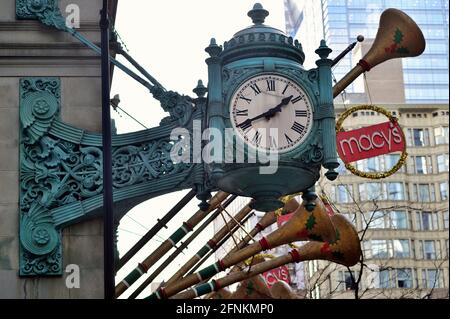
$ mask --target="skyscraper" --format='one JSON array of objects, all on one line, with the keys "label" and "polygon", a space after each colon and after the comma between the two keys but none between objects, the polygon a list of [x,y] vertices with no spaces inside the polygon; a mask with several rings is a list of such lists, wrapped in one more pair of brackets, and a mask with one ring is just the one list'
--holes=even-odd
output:
[{"label": "skyscraper", "polygon": [[[301,42],[307,56],[305,66],[312,67],[316,58],[313,52],[319,45],[320,39],[325,39],[328,45],[333,49],[332,58],[336,56],[355,40],[359,33],[369,39],[376,37],[380,15],[387,8],[397,8],[408,14],[420,27],[424,34],[427,44],[425,52],[419,57],[402,60],[406,103],[448,103],[449,95],[448,88],[449,82],[448,55],[449,25],[449,0],[302,0],[284,0],[285,7],[286,29],[287,33]],[[349,54],[334,68],[334,74],[337,80],[341,78],[358,62]],[[357,92],[358,88],[350,86],[348,92]]]}]

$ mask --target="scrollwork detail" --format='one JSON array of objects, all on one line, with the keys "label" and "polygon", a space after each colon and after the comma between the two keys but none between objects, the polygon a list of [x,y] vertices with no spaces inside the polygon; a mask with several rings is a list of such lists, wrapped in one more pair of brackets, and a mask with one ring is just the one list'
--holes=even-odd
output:
[{"label": "scrollwork detail", "polygon": [[58,0],[16,0],[16,14],[17,18],[22,19],[37,19],[44,24],[48,26],[55,27],[60,30],[65,30],[67,29],[64,17],[62,15],[58,6]]}]

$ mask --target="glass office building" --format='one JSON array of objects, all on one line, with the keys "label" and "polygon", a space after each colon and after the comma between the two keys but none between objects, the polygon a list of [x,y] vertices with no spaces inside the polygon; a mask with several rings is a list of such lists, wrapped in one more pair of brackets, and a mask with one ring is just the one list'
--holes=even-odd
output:
[{"label": "glass office building", "polygon": [[[449,27],[448,0],[284,0],[287,33],[301,42],[307,57],[305,66],[312,67],[316,58],[314,51],[319,45],[320,39],[325,39],[328,45],[333,49],[332,58],[336,56],[356,39],[357,35],[362,34],[368,39],[375,38],[378,28],[380,14],[387,8],[397,8],[405,12],[415,20],[423,31],[427,44],[426,51],[419,57],[402,60],[403,65],[406,103],[448,103],[449,90],[448,53]],[[334,69],[334,75],[338,81],[359,61],[352,61],[352,57],[349,53]],[[355,92],[353,87],[349,87],[348,92]]]}]

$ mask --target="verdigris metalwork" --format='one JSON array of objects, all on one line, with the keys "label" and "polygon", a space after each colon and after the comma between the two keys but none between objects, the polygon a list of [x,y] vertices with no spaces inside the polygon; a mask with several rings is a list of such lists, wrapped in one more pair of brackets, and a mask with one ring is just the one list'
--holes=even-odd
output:
[{"label": "verdigris metalwork", "polygon": [[[309,193],[311,188],[319,178],[321,166],[327,169],[326,176],[330,179],[336,178],[337,174],[334,170],[338,165],[336,156],[335,133],[331,130],[335,119],[332,94],[331,69],[331,60],[327,58],[331,51],[323,40],[316,52],[320,58],[316,63],[318,67],[310,70],[305,70],[303,64],[305,57],[301,44],[282,31],[264,24],[265,18],[270,14],[260,4],[256,4],[248,13],[254,24],[238,32],[222,46],[217,45],[213,38],[206,51],[210,56],[207,61],[209,71],[208,94],[208,107],[207,114],[209,126],[222,132],[231,127],[229,104],[233,95],[241,84],[258,75],[278,75],[286,78],[302,87],[312,102],[313,122],[310,134],[302,144],[289,151],[279,154],[276,173],[270,174],[260,174],[261,164],[256,165],[247,159],[252,155],[246,150],[241,152],[247,163],[229,163],[222,161],[214,161],[207,167],[212,185],[222,190],[243,196],[255,197],[254,209],[268,211],[276,209],[283,204],[276,198],[285,195],[298,192]],[[226,143],[235,143],[229,139]],[[236,147],[233,151],[237,154]]]},{"label": "verdigris metalwork", "polygon": [[[20,275],[62,275],[61,229],[78,221],[101,214],[103,185],[102,172],[102,143],[100,134],[90,133],[61,122],[58,117],[60,108],[60,81],[56,78],[26,78],[20,80],[20,122],[21,126],[20,157]],[[175,142],[170,140],[170,132],[176,127],[192,128],[192,120],[203,118],[204,105],[191,103],[191,98],[180,96],[173,92],[163,92],[160,97],[171,116],[165,119],[159,127],[132,133],[113,136],[113,174],[114,202],[118,206],[116,221],[130,208],[146,199],[162,194],[193,187],[204,190],[204,171],[202,165],[187,163],[175,163],[171,160],[170,153]]]},{"label": "verdigris metalwork", "polygon": [[46,25],[50,26],[55,27],[61,30],[65,29],[65,20],[61,14],[58,5],[58,0],[16,0],[16,17],[19,19],[34,19],[38,20]]}]

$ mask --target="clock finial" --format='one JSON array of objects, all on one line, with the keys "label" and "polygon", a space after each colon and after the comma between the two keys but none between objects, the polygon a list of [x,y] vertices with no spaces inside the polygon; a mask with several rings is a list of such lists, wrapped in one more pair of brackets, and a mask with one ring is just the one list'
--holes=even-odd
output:
[{"label": "clock finial", "polygon": [[269,12],[263,8],[263,7],[260,3],[256,3],[253,7],[253,9],[249,11],[247,15],[251,18],[254,24],[263,24],[265,20],[265,19],[269,14]]}]

